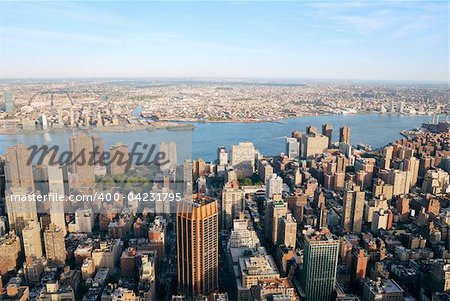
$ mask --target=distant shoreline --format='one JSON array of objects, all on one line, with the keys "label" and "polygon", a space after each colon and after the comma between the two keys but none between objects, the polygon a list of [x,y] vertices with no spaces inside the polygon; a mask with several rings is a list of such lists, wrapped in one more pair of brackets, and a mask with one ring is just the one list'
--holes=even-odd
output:
[{"label": "distant shoreline", "polygon": [[307,114],[307,115],[278,118],[267,120],[258,120],[254,119],[244,120],[237,119],[229,120],[218,120],[188,119],[166,119],[154,123],[156,124],[142,125],[116,126],[104,127],[80,128],[63,128],[43,130],[8,130],[6,131],[0,130],[0,135],[25,135],[46,134],[70,132],[89,131],[95,133],[125,133],[145,130],[150,131],[155,131],[164,129],[173,131],[180,130],[191,130],[195,129],[195,123],[202,124],[233,124],[268,123],[273,123],[284,124],[286,120],[308,117],[333,116],[379,115],[403,117],[426,116],[430,116],[432,113],[422,114],[407,114],[370,112],[368,113],[344,114],[332,114],[328,113],[324,114]]}]

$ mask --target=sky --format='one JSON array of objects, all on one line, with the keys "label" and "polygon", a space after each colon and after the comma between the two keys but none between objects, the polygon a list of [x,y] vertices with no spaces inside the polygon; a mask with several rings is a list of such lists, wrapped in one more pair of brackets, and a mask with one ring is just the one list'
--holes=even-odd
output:
[{"label": "sky", "polygon": [[333,1],[321,2],[292,1],[286,2],[220,2],[216,1],[138,2],[103,1],[93,2],[46,2],[36,1],[22,2],[0,2],[0,78],[8,78],[135,77],[232,78],[294,78],[381,80],[448,81],[449,69],[449,47],[448,43],[449,25],[449,2],[376,1],[356,2]]}]

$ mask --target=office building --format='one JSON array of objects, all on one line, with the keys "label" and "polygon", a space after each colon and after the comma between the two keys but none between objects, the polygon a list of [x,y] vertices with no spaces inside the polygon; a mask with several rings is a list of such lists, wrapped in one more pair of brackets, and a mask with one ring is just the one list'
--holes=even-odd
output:
[{"label": "office building", "polygon": [[298,160],[299,158],[300,145],[299,141],[295,138],[286,138],[285,155],[287,155],[290,160]]},{"label": "office building", "polygon": [[43,252],[41,240],[41,231],[39,222],[33,221],[34,222],[29,222],[27,226],[22,230],[22,236],[24,249],[25,257],[37,258],[41,258],[43,256]]},{"label": "office building", "polygon": [[342,127],[340,128],[339,143],[350,144],[350,133],[351,131],[349,127]]},{"label": "office building", "polygon": [[161,142],[159,146],[159,152],[163,153],[165,158],[160,161],[163,162],[167,162],[167,164],[163,164],[160,166],[161,170],[165,170],[166,171],[171,169],[175,169],[177,165],[177,146],[175,142]]},{"label": "office building", "polygon": [[254,173],[255,167],[255,159],[256,151],[252,142],[242,142],[237,145],[231,146],[230,153],[230,163],[234,168],[235,171],[238,176],[250,177]]},{"label": "office building", "polygon": [[31,151],[23,144],[19,144],[13,147],[9,147],[6,155],[5,169],[6,179],[6,189],[17,187],[25,188],[29,190],[34,190],[34,179],[33,175],[32,164],[28,164],[28,160],[30,160],[31,156]]},{"label": "office building", "polygon": [[177,242],[178,276],[178,286],[180,291],[188,295],[211,294],[218,286],[218,264],[219,246],[218,204],[217,200],[203,196],[197,195],[193,195],[193,201],[180,203],[177,212],[176,228]]},{"label": "office building", "polygon": [[331,234],[313,234],[309,235],[305,235],[304,244],[304,256],[303,267],[301,272],[300,283],[304,293],[306,301],[316,301],[318,300],[329,301],[333,300],[336,278],[338,260],[339,246],[339,240]]},{"label": "office building", "polygon": [[72,153],[72,157],[71,172],[77,176],[77,182],[78,186],[92,186],[95,182],[94,166],[90,159],[92,155],[93,151],[93,146],[91,137],[90,137],[85,134],[78,134],[70,137],[70,149]]},{"label": "office building", "polygon": [[5,112],[9,113],[14,111],[14,106],[12,93],[9,91],[5,91],[4,94],[5,108]]},{"label": "office building", "polygon": [[124,144],[120,143],[119,143],[114,146],[110,148],[110,155],[109,162],[110,174],[113,175],[117,175],[125,173],[129,171],[131,164],[129,156],[129,153],[128,146]]},{"label": "office building", "polygon": [[21,251],[21,245],[19,237],[13,232],[11,232],[1,237],[0,238],[0,274],[5,274],[16,269],[17,267],[17,262],[19,258]]},{"label": "office building", "polygon": [[217,152],[217,165],[222,166],[224,166],[228,164],[228,154],[225,146],[220,146],[222,147],[218,147]]},{"label": "office building", "polygon": [[28,196],[33,193],[36,194],[39,192],[30,192],[28,188],[22,187],[16,187],[11,189],[10,188],[10,193],[6,194],[6,208],[8,219],[10,229],[15,231],[18,234],[20,234],[23,228],[27,226],[29,222],[38,221],[37,208],[37,202],[33,200],[29,200]]},{"label": "office building", "polygon": [[92,137],[92,141],[94,153],[95,165],[103,166],[104,164],[104,139],[100,136],[95,135],[93,136]]},{"label": "office building", "polygon": [[282,194],[283,190],[283,181],[281,177],[280,177],[275,173],[274,173],[271,178],[267,179],[265,183],[266,184],[266,188],[265,193],[266,199],[281,199]]},{"label": "office building", "polygon": [[239,217],[239,213],[244,210],[244,194],[243,190],[235,188],[230,185],[225,185],[222,193],[222,197],[220,209],[221,217],[221,229],[226,230],[230,230],[234,219]]},{"label": "office building", "polygon": [[382,209],[373,213],[373,218],[371,226],[371,232],[374,233],[378,233],[379,229],[387,229],[388,227],[388,216],[389,216],[388,212]]},{"label": "office building", "polygon": [[48,228],[44,232],[44,242],[46,255],[49,265],[60,266],[64,266],[66,258],[66,250],[65,246],[64,233],[62,229],[51,223]]},{"label": "office building", "polygon": [[287,203],[281,200],[277,201],[271,200],[266,202],[265,215],[265,227],[266,239],[273,244],[277,244],[278,240],[278,233],[279,219],[280,219],[287,214],[288,208]]},{"label": "office building", "polygon": [[344,231],[349,232],[353,232],[357,234],[361,233],[363,218],[364,209],[365,193],[364,191],[359,191],[359,187],[355,185],[353,188],[348,188],[344,190],[343,201],[343,205],[342,226]]},{"label": "office building", "polygon": [[333,128],[331,124],[323,124],[322,127],[322,135],[328,137],[328,142],[329,142],[328,146],[331,147],[332,141],[332,134]]},{"label": "office building", "polygon": [[323,153],[328,149],[328,137],[321,134],[314,132],[310,133],[301,137],[300,153],[300,157],[303,159],[307,159]]},{"label": "office building", "polygon": [[284,245],[288,248],[294,248],[294,250],[296,246],[297,226],[297,222],[293,216],[291,212],[287,212],[287,214],[279,219],[278,234],[277,238],[278,242],[278,245]]}]

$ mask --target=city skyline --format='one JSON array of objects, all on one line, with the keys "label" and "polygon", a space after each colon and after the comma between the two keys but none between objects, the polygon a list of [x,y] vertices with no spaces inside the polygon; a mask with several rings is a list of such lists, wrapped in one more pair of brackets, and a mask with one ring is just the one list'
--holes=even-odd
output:
[{"label": "city skyline", "polygon": [[0,78],[54,78],[99,77],[150,78],[157,77],[180,78],[249,78],[395,80],[448,82],[448,3],[442,2],[321,2],[317,3],[305,2],[262,3],[246,2],[204,2],[150,3],[98,2],[88,3],[76,2],[53,3],[10,2],[2,4],[0,27]]}]

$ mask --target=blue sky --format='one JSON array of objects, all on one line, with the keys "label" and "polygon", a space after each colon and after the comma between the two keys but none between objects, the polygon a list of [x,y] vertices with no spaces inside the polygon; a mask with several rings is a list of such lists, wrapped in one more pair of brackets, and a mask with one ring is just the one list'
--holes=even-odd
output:
[{"label": "blue sky", "polygon": [[373,2],[294,2],[105,2],[32,2],[0,2],[0,78],[65,77],[177,77],[216,78],[233,77],[356,79],[434,81],[448,81],[449,65],[448,58],[449,2],[397,2],[391,1]]}]

